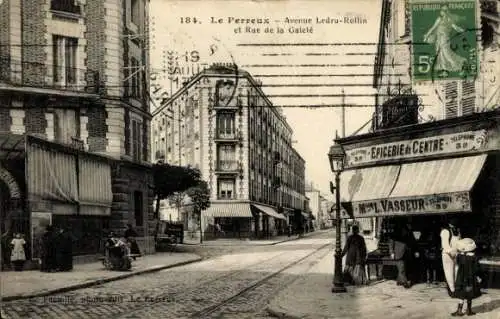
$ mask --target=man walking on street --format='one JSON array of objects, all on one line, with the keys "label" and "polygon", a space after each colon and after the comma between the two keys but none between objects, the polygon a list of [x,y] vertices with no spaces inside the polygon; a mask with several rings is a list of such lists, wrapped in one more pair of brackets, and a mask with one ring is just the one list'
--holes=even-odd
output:
[{"label": "man walking on street", "polygon": [[395,265],[396,265],[398,271],[397,284],[403,286],[407,289],[411,287],[411,284],[407,277],[407,272],[406,274],[407,266],[407,260],[409,255],[409,251],[407,243],[405,241],[406,233],[405,235],[405,230],[402,230],[400,234],[397,235],[393,233],[389,242],[389,248],[390,254],[392,259],[396,261]]}]

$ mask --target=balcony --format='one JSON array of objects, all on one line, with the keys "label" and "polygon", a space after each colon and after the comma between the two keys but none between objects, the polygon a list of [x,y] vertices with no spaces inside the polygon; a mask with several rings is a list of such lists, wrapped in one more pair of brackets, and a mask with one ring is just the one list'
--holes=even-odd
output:
[{"label": "balcony", "polygon": [[243,138],[241,132],[228,133],[218,132],[214,140],[214,141],[219,142],[241,142]]},{"label": "balcony", "polygon": [[53,11],[63,12],[68,13],[80,15],[81,13],[81,8],[79,5],[75,5],[76,1],[74,0],[51,0],[51,5],[50,9]]},{"label": "balcony", "polygon": [[48,64],[13,60],[8,57],[0,57],[0,83],[10,84],[18,90],[20,86],[27,88],[33,88],[50,89],[69,92],[73,92],[93,94],[97,94],[99,89],[98,85],[99,81],[98,73],[90,70],[74,68],[65,68],[61,70],[64,75],[64,79],[56,79],[56,66]]},{"label": "balcony", "polygon": [[238,174],[242,176],[243,172],[242,164],[238,162],[233,160],[219,160],[217,164],[217,166],[216,173],[221,174]]}]

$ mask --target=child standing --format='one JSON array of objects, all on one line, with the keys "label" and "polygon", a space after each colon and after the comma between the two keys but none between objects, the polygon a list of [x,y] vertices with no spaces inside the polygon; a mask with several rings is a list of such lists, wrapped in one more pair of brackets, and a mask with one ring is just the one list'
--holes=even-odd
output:
[{"label": "child standing", "polygon": [[458,267],[455,285],[455,292],[454,297],[460,300],[456,311],[450,315],[455,316],[463,316],[462,310],[464,302],[467,301],[467,310],[466,314],[469,316],[476,314],[472,312],[472,299],[479,297],[481,293],[479,284],[480,280],[478,276],[479,270],[479,266],[478,259],[475,254],[476,244],[471,238],[465,238],[457,241],[457,247],[458,253],[456,258]]},{"label": "child standing", "polygon": [[426,280],[429,287],[431,284],[438,284],[437,279],[437,272],[440,267],[439,252],[438,247],[438,240],[436,234],[431,231],[427,233],[426,240],[425,239],[426,245],[424,249],[424,256],[426,275]]},{"label": "child standing", "polygon": [[17,232],[14,239],[12,239],[11,243],[12,247],[11,262],[13,263],[15,272],[16,271],[22,271],[25,260],[26,260],[24,247],[26,243],[21,234]]}]

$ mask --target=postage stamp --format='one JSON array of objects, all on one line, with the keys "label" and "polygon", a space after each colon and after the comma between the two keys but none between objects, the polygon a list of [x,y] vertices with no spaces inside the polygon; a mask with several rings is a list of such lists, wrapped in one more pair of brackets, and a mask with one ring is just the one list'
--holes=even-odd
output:
[{"label": "postage stamp", "polygon": [[464,79],[472,79],[477,76],[479,69],[477,39],[476,33],[478,28],[476,0],[461,0],[435,1],[415,0],[410,2],[412,45],[412,77],[414,82],[423,81]]}]

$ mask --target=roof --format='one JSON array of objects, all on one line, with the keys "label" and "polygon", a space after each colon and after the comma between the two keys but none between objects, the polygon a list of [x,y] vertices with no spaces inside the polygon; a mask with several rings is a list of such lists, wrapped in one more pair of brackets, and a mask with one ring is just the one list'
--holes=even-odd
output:
[{"label": "roof", "polygon": [[280,106],[272,107],[273,104],[262,90],[261,85],[253,78],[249,72],[239,68],[233,64],[215,64],[210,67],[203,70],[194,76],[180,89],[172,95],[172,97],[168,99],[166,103],[156,108],[152,113],[153,117],[157,115],[178,98],[187,90],[197,83],[202,77],[212,76],[223,77],[234,77],[243,78],[249,81],[254,89],[256,89],[266,102],[267,106],[271,107],[278,117],[290,131],[293,135],[293,130],[282,113]]}]

